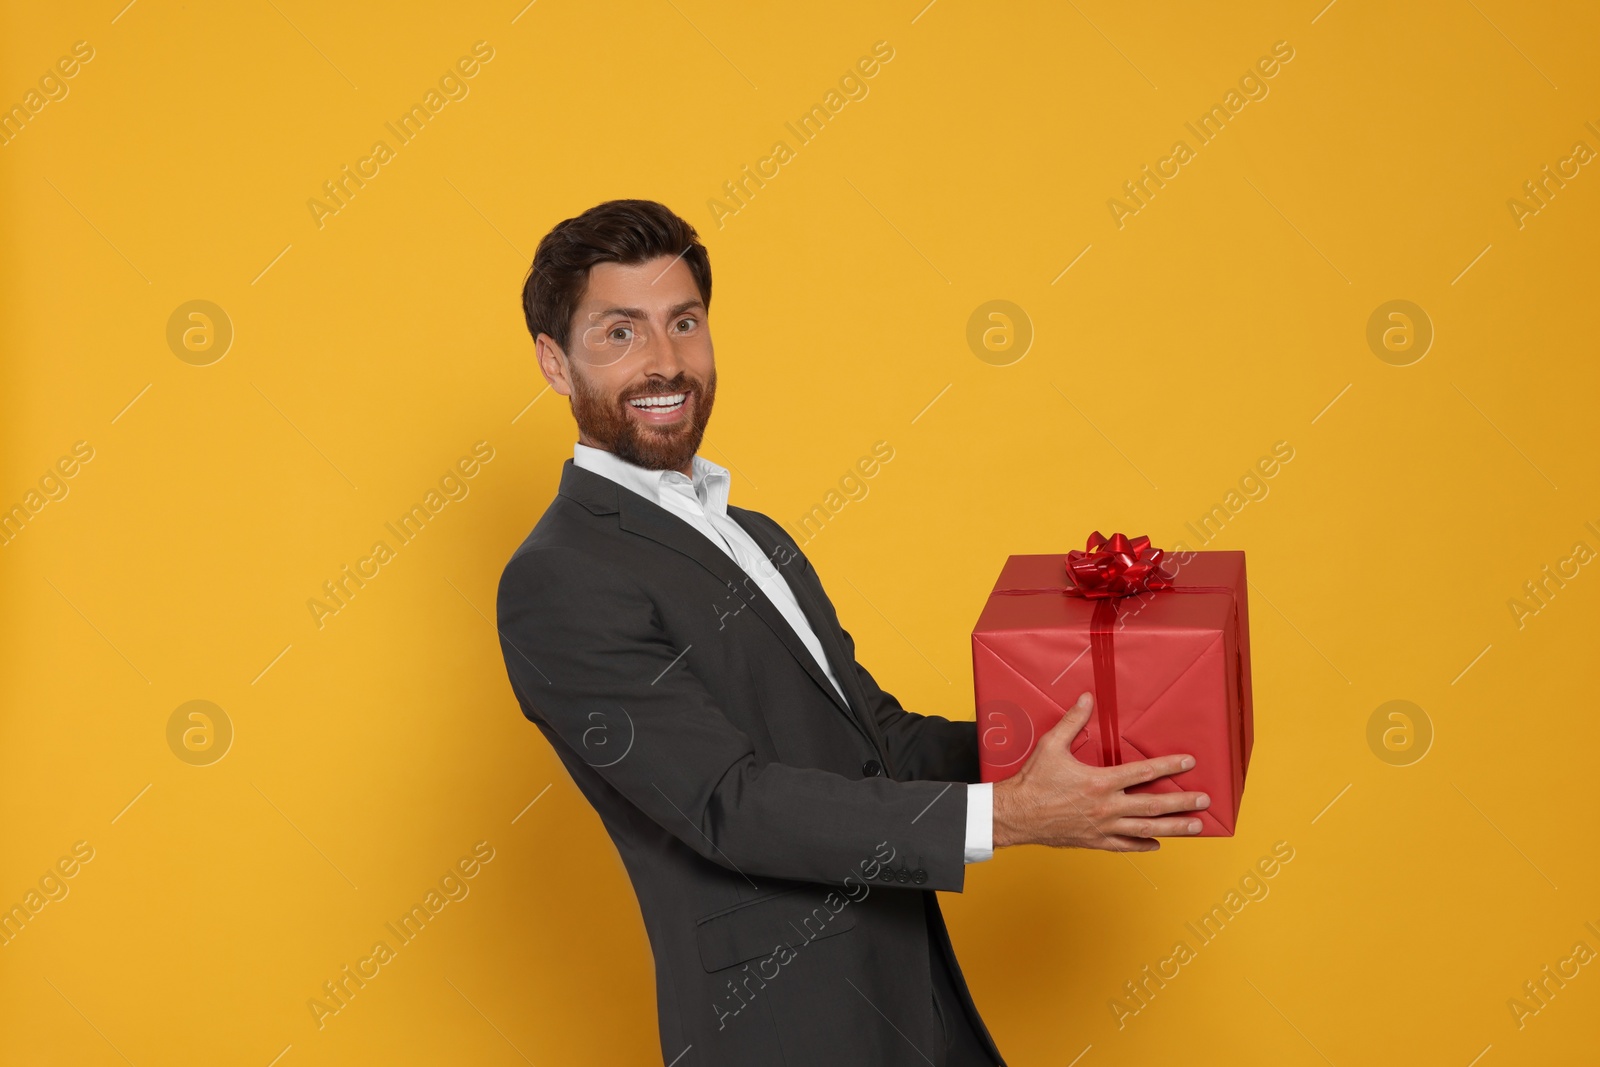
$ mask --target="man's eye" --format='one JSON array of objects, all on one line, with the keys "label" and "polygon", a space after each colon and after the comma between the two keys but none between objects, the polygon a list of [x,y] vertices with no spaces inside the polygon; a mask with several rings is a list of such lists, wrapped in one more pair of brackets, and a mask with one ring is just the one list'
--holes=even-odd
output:
[{"label": "man's eye", "polygon": [[680,320],[678,324],[679,332],[688,332],[696,324],[696,320],[687,317],[686,319]]},{"label": "man's eye", "polygon": [[632,331],[631,327],[621,326],[613,328],[610,333],[611,339],[617,341],[629,341],[632,337]]}]

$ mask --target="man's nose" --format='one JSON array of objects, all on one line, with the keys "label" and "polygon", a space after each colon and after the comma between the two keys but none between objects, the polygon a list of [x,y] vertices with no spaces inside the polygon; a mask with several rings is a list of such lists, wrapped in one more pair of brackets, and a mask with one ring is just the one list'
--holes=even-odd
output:
[{"label": "man's nose", "polygon": [[652,330],[651,342],[645,346],[645,359],[642,369],[646,374],[659,376],[670,380],[683,370],[684,362],[678,349],[677,339],[664,329]]}]

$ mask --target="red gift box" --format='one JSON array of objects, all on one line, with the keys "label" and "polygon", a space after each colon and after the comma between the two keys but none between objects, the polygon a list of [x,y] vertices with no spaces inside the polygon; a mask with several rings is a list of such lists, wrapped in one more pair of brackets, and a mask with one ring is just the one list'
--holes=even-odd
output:
[{"label": "red gift box", "polygon": [[1102,767],[1176,753],[1193,754],[1195,768],[1128,789],[1132,792],[1201,790],[1210,796],[1210,807],[1196,814],[1203,824],[1200,836],[1233,836],[1253,740],[1245,560],[1240,551],[1182,552],[1175,557],[1149,547],[1148,539],[1094,534],[1085,553],[1010,556],[973,631],[974,680],[980,743],[981,782],[999,781],[1019,771],[1040,736],[1058,721],[1084,690],[1095,694],[1094,713],[1071,747],[1076,759]]}]

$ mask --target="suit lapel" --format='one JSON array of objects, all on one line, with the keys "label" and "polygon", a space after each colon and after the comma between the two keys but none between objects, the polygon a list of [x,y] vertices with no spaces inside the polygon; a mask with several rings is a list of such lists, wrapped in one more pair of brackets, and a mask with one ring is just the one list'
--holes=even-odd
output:
[{"label": "suit lapel", "polygon": [[[688,557],[707,570],[761,618],[840,711],[872,741],[876,738],[839,694],[781,612],[737,564],[696,529],[658,505],[604,477],[578,467],[569,460],[564,463],[560,491],[596,514],[616,513],[621,529],[648,538]],[[852,670],[840,670],[838,643],[820,619],[807,591],[784,575],[818,637],[842,685],[857,703],[863,701]],[[740,519],[732,508],[728,509],[770,557],[773,547],[763,533]]]},{"label": "suit lapel", "polygon": [[[780,544],[761,523],[755,521],[745,509],[730,507],[728,512],[750,535],[783,576],[796,598],[805,616],[821,642],[835,674],[849,697],[853,716],[881,753],[887,750],[870,716],[865,695],[856,673],[854,660],[847,656],[835,624],[826,617],[822,607],[809,585],[802,579],[797,554],[792,555],[787,564],[778,565]],[[782,550],[795,551],[783,544]]]}]

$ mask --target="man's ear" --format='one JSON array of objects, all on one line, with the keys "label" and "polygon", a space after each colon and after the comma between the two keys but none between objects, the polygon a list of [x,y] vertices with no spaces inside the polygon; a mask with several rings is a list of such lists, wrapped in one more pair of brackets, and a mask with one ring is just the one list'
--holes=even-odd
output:
[{"label": "man's ear", "polygon": [[536,338],[537,361],[541,372],[551,386],[559,395],[570,396],[573,390],[569,372],[569,364],[565,353],[552,337],[541,332]]}]

